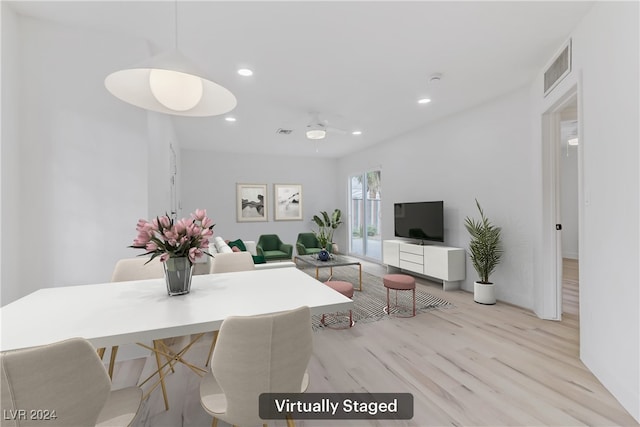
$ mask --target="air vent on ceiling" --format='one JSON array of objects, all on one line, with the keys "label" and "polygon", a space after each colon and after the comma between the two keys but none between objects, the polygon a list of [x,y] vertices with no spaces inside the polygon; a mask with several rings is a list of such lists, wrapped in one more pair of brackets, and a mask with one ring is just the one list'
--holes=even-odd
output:
[{"label": "air vent on ceiling", "polygon": [[548,95],[566,75],[568,75],[571,70],[571,38],[567,43],[544,74],[544,96]]},{"label": "air vent on ceiling", "polygon": [[290,129],[288,129],[278,128],[276,132],[277,134],[288,135],[292,133],[294,131]]}]

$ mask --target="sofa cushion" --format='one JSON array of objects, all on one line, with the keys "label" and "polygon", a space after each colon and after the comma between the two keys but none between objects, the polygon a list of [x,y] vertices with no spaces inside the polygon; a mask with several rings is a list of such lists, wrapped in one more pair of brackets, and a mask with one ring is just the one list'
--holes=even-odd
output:
[{"label": "sofa cushion", "polygon": [[232,249],[235,247],[236,247],[241,251],[247,251],[247,249],[244,243],[241,239],[236,239],[238,240],[230,241],[229,240],[228,244]]}]

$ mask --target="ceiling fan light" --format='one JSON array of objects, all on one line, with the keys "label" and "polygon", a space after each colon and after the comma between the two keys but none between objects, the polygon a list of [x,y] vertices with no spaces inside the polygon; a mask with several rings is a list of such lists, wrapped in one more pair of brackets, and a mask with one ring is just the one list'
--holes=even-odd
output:
[{"label": "ceiling fan light", "polygon": [[323,129],[310,129],[306,131],[306,136],[308,139],[317,140],[325,138],[327,132]]}]

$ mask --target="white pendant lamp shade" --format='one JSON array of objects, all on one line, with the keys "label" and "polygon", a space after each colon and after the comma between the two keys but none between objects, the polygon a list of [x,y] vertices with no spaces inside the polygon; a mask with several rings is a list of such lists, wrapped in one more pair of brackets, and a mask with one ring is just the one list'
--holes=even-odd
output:
[{"label": "white pendant lamp shade", "polygon": [[133,105],[149,110],[168,114],[197,117],[212,116],[224,114],[234,109],[237,104],[236,98],[229,90],[218,84],[205,78],[188,59],[176,50],[155,56],[134,67],[114,72],[106,77],[105,84],[108,91],[118,98]]}]

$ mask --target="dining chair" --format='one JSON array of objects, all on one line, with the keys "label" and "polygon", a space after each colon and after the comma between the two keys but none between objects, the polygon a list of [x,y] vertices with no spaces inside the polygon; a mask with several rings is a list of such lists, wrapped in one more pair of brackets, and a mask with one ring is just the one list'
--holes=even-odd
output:
[{"label": "dining chair", "polygon": [[[111,282],[118,282],[134,280],[140,280],[164,278],[164,269],[162,264],[157,258],[150,261],[148,257],[133,257],[118,260],[112,273]],[[167,354],[171,353],[163,340],[154,340],[153,345],[159,375],[161,379],[160,383],[162,390],[166,409],[169,410],[168,399],[165,384],[161,372],[163,365],[160,359],[160,353]],[[113,371],[119,346],[112,346],[109,367],[108,371],[111,378],[113,377]],[[173,360],[166,355],[168,365],[173,372]],[[99,349],[98,354],[102,356],[105,349]]]},{"label": "dining chair", "polygon": [[[133,280],[140,280],[164,278],[164,270],[161,263],[157,258],[149,262],[149,258],[143,257],[121,259],[118,260],[112,273],[111,282],[119,282]],[[108,370],[110,378],[113,378],[113,372],[115,361],[119,346],[114,346],[111,348],[110,361]],[[105,348],[98,349],[98,354],[102,357],[105,351]]]},{"label": "dining chair", "polygon": [[[253,258],[249,252],[232,252],[228,253],[220,253],[216,254],[214,259],[211,264],[211,274],[254,270],[255,266]],[[214,335],[205,364],[207,367],[217,341],[218,331],[214,331]]]},{"label": "dining chair", "polygon": [[0,352],[1,402],[3,416],[2,425],[26,427],[33,426],[130,426],[135,417],[141,404],[142,392],[137,386],[111,391],[111,381],[100,358],[88,340],[81,338],[75,338],[51,344],[20,350]]},{"label": "dining chair", "polygon": [[[265,424],[259,416],[259,397],[261,393],[298,393],[306,391],[310,380],[306,371],[312,352],[312,334],[310,309],[306,306],[292,310],[268,315],[246,316],[231,316],[224,320],[220,328],[218,340],[211,361],[211,371],[201,379],[200,388],[201,405],[214,418],[211,426],[216,427],[218,418],[230,424],[244,426]],[[293,420],[289,416],[286,421],[289,426],[295,425]]]},{"label": "dining chair", "polygon": [[210,272],[214,274],[217,273],[221,273],[252,270],[255,269],[253,258],[249,252],[233,252],[229,253],[222,253],[216,254],[211,266]]}]

